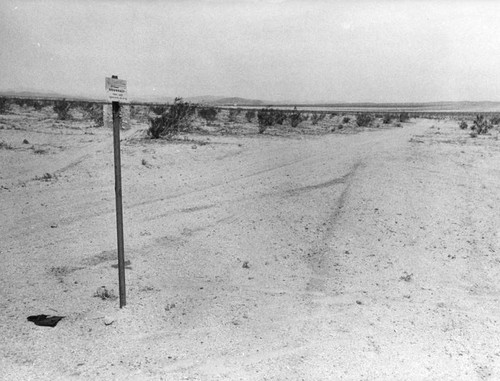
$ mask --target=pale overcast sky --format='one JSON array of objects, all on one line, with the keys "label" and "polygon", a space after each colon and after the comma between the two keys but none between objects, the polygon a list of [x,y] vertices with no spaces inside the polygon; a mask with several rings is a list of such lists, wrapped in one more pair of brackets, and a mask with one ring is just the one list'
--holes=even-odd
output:
[{"label": "pale overcast sky", "polygon": [[113,74],[127,80],[130,97],[154,94],[172,96],[220,95],[270,100],[353,102],[410,102],[456,100],[500,100],[500,1],[395,1],[218,0],[159,1],[79,0],[0,1],[0,90],[32,89],[104,97],[104,78]]}]

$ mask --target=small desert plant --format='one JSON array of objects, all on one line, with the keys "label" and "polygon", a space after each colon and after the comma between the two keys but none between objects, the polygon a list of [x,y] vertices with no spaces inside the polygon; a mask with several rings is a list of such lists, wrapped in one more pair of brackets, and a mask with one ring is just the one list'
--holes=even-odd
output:
[{"label": "small desert plant", "polygon": [[366,113],[356,114],[356,122],[358,126],[363,127],[369,126],[372,121],[372,118],[370,114]]},{"label": "small desert plant", "polygon": [[274,119],[276,124],[282,125],[285,120],[286,120],[287,116],[285,112],[281,110],[274,110],[273,115]]},{"label": "small desert plant", "polygon": [[49,173],[46,173],[42,176],[37,176],[33,179],[35,180],[44,181],[48,181],[55,180],[57,179],[56,175],[53,175]]},{"label": "small desert plant", "polygon": [[165,113],[169,110],[169,107],[166,105],[153,105],[149,107],[149,109],[150,111],[159,116],[163,115]]},{"label": "small desert plant", "polygon": [[6,113],[9,107],[9,102],[7,98],[0,98],[0,114],[2,114]]},{"label": "small desert plant", "polygon": [[36,154],[40,154],[40,155],[48,153],[48,151],[44,149],[38,148],[34,147],[36,146],[31,146],[31,150]]},{"label": "small desert plant", "polygon": [[399,118],[399,122],[403,123],[406,122],[410,119],[409,116],[408,112],[402,112],[401,114],[400,112]]},{"label": "small desert plant", "polygon": [[246,114],[245,112],[245,117],[248,122],[250,122],[255,118],[256,114],[255,110],[247,110]]},{"label": "small desert plant", "polygon": [[385,124],[390,124],[392,121],[392,115],[388,113],[387,113],[385,115],[384,113],[382,120],[384,125]]},{"label": "small desert plant", "polygon": [[313,113],[311,117],[311,121],[313,125],[315,125],[320,121],[324,119],[326,115],[325,113]]},{"label": "small desert plant", "polygon": [[491,118],[490,123],[493,125],[499,125],[500,123],[500,116],[496,115]]},{"label": "small desert plant", "polygon": [[350,122],[351,118],[347,116],[345,116],[344,118],[343,116],[342,123],[345,124],[346,124]]},{"label": "small desert plant", "polygon": [[301,113],[298,111],[296,107],[295,107],[293,111],[289,116],[290,123],[291,127],[296,127],[301,123],[302,119]]},{"label": "small desert plant", "polygon": [[64,99],[61,100],[56,100],[53,107],[54,112],[56,112],[58,119],[62,120],[66,120],[70,118],[70,116],[69,112],[72,104]]},{"label": "small desert plant", "polygon": [[195,106],[188,102],[184,102],[181,98],[175,98],[174,104],[170,106],[170,109],[159,117],[150,119],[150,127],[148,130],[148,135],[156,139],[162,137],[171,137],[181,132],[186,132],[190,130],[195,110]]},{"label": "small desert plant", "polygon": [[337,113],[333,112],[331,113],[330,114],[330,119],[333,119],[336,115],[337,117]]},{"label": "small desert plant", "polygon": [[1,141],[0,142],[0,149],[13,150],[14,148],[8,143]]},{"label": "small desert plant", "polygon": [[44,106],[43,102],[39,101],[34,101],[33,104],[33,106],[36,111],[40,111],[42,110]]},{"label": "small desert plant", "polygon": [[198,110],[198,116],[204,119],[209,124],[214,121],[215,121],[218,113],[218,110],[214,107],[203,107]]},{"label": "small desert plant", "polygon": [[466,121],[462,120],[459,124],[460,129],[467,129],[468,127],[468,125]]},{"label": "small desert plant", "polygon": [[482,115],[477,115],[475,120],[473,121],[473,125],[471,126],[471,130],[475,131],[478,135],[481,134],[486,134],[491,126],[489,124],[487,119]]},{"label": "small desert plant", "polygon": [[267,128],[274,125],[276,121],[275,122],[274,112],[275,110],[271,108],[266,108],[268,109],[260,109],[257,115],[259,126],[259,133],[261,134],[265,132]]},{"label": "small desert plant", "polygon": [[228,117],[230,122],[236,122],[237,116],[240,114],[241,110],[242,109],[239,108],[235,109],[230,109],[229,112]]},{"label": "small desert plant", "polygon": [[104,125],[103,114],[103,106],[97,103],[87,103],[82,107],[88,118],[92,120],[96,126],[100,126],[99,127]]}]

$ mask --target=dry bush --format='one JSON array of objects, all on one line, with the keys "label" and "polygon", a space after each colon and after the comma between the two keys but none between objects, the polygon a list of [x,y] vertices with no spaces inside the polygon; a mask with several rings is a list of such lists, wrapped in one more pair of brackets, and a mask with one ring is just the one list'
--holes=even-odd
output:
[{"label": "dry bush", "polygon": [[499,125],[500,123],[500,116],[496,115],[492,117],[490,121],[492,125]]},{"label": "dry bush", "polygon": [[10,144],[3,141],[0,141],[0,149],[12,150],[14,149]]},{"label": "dry bush", "polygon": [[275,122],[274,112],[275,110],[271,108],[266,108],[268,109],[260,109],[257,115],[259,126],[259,133],[261,134],[265,132],[268,127],[275,125],[276,121]]},{"label": "dry bush", "polygon": [[54,111],[57,115],[58,119],[63,120],[71,119],[70,118],[70,114],[69,112],[72,104],[64,99],[61,100],[56,100],[54,103],[53,109]]},{"label": "dry bush", "polygon": [[296,127],[302,122],[302,118],[301,113],[297,110],[296,106],[293,111],[289,116],[290,123],[291,127]]},{"label": "dry bush", "polygon": [[486,118],[485,119],[483,115],[477,115],[475,120],[473,121],[473,125],[471,126],[471,130],[475,131],[478,135],[481,134],[486,134],[491,127],[491,126]]},{"label": "dry bush", "polygon": [[43,102],[41,101],[35,101],[34,100],[33,105],[34,110],[39,111],[41,111],[44,107],[45,106]]},{"label": "dry bush", "polygon": [[462,120],[459,124],[460,129],[467,129],[468,127],[468,125],[466,121]]},{"label": "dry bush", "polygon": [[317,125],[317,123],[325,118],[326,114],[327,113],[313,113],[311,117],[311,121],[313,125]]},{"label": "dry bush", "polygon": [[403,123],[406,122],[410,119],[409,116],[408,112],[402,112],[401,114],[400,112],[399,118],[399,122]]},{"label": "dry bush", "polygon": [[218,111],[215,107],[201,107],[197,112],[199,117],[203,118],[209,124],[214,121],[215,121],[217,117]]},{"label": "dry bush", "polygon": [[10,104],[9,100],[6,98],[0,98],[0,114],[3,114],[7,112],[9,108]]},{"label": "dry bush", "polygon": [[344,118],[343,116],[342,123],[345,124],[346,124],[350,122],[351,118],[347,116],[345,116]]},{"label": "dry bush", "polygon": [[390,124],[392,121],[392,115],[389,113],[385,113],[387,114],[384,114],[382,120],[384,125],[385,124]]},{"label": "dry bush", "polygon": [[[169,110],[169,106],[165,105],[153,105],[149,107],[149,111],[150,111],[159,116],[163,115],[165,113]],[[176,100],[177,102],[177,97]]]},{"label": "dry bush", "polygon": [[250,123],[254,119],[256,115],[256,111],[254,110],[247,110],[246,114],[245,112],[245,117],[248,122]]},{"label": "dry bush", "polygon": [[150,127],[148,130],[148,135],[156,139],[162,137],[170,138],[182,132],[189,132],[193,128],[191,124],[195,113],[196,107],[188,102],[184,102],[181,98],[175,98],[174,104],[170,106],[169,110],[158,117],[150,119]]},{"label": "dry bush", "polygon": [[83,107],[83,111],[84,111],[87,117],[93,121],[95,125],[100,127],[104,125],[103,114],[103,108],[101,104],[95,103],[86,103]]},{"label": "dry bush", "polygon": [[236,122],[237,118],[237,117],[240,113],[242,109],[240,108],[236,108],[238,109],[230,109],[229,111],[228,118],[230,122]]},{"label": "dry bush", "polygon": [[369,126],[372,121],[372,117],[370,114],[366,113],[356,114],[356,122],[358,126],[363,127]]}]

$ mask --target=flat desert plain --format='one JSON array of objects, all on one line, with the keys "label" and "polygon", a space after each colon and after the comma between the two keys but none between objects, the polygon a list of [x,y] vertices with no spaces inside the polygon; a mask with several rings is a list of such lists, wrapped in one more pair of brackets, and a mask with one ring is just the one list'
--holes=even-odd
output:
[{"label": "flat desert plain", "polygon": [[[83,121],[60,121],[18,111],[0,116],[0,206],[1,210],[0,345],[0,378],[4,380],[486,380],[500,380],[500,146],[497,129],[473,139],[452,120],[413,119],[398,128],[370,128],[354,133],[303,134],[241,133],[198,133],[172,142],[146,138],[147,125],[138,123],[122,133],[122,163],[127,306],[119,309],[118,294],[112,131]],[[40,314],[65,316],[54,329],[27,322],[27,316]],[[110,297],[95,297],[104,285]]]}]

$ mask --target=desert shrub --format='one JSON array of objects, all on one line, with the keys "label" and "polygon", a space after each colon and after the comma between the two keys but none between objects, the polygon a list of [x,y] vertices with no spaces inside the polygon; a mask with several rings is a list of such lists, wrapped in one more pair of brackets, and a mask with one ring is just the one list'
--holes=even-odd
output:
[{"label": "desert shrub", "polygon": [[466,121],[462,120],[459,124],[460,129],[467,129],[468,127],[468,125]]},{"label": "desert shrub", "polygon": [[37,111],[41,111],[43,109],[44,105],[44,103],[40,101],[34,101],[33,104],[34,109]]},{"label": "desert shrub", "polygon": [[400,112],[399,118],[399,122],[403,123],[406,122],[410,119],[409,116],[408,112],[402,112],[401,114]]},{"label": "desert shrub", "polygon": [[61,100],[56,100],[53,107],[54,112],[57,114],[58,119],[62,120],[66,120],[70,118],[70,114],[69,112],[72,104],[64,99]]},{"label": "desert shrub", "polygon": [[203,107],[198,110],[198,116],[204,119],[208,123],[215,121],[218,113],[218,110],[214,107]]},{"label": "desert shrub", "polygon": [[2,114],[6,113],[9,107],[9,102],[7,98],[0,98],[0,114]]},{"label": "desert shrub", "polygon": [[385,115],[384,113],[382,120],[384,125],[385,124],[390,124],[392,121],[392,115],[388,113],[387,113]]},{"label": "desert shrub", "polygon": [[247,110],[246,114],[245,112],[245,117],[248,122],[250,122],[255,118],[256,114],[255,110]]},{"label": "desert shrub", "polygon": [[241,110],[242,109],[239,108],[235,109],[230,109],[229,112],[228,117],[230,122],[236,122],[237,116],[240,114]]},{"label": "desert shrub", "polygon": [[83,106],[84,107],[83,109],[86,115],[86,117],[92,120],[96,126],[100,126],[99,127],[104,125],[103,114],[103,106],[97,103],[88,103]]},{"label": "desert shrub", "polygon": [[331,113],[330,114],[330,119],[332,119],[339,114],[336,114],[338,113],[333,112]]},{"label": "desert shrub", "polygon": [[347,116],[345,116],[344,118],[343,116],[342,123],[345,124],[346,124],[350,122],[351,118]]},{"label": "desert shrub", "polygon": [[276,124],[282,125],[284,121],[285,121],[287,117],[286,113],[282,110],[274,110],[273,115]]},{"label": "desert shrub", "polygon": [[475,121],[474,119],[473,124],[470,129],[474,131],[478,134],[486,134],[491,126],[489,124],[487,119],[482,115],[477,115]]},{"label": "desert shrub", "polygon": [[296,127],[301,123],[302,119],[301,113],[298,111],[296,107],[295,107],[293,111],[289,116],[290,123],[291,127]]},{"label": "desert shrub", "polygon": [[311,116],[311,121],[313,125],[315,125],[320,121],[324,119],[326,115],[325,113],[313,113]]},{"label": "desert shrub", "polygon": [[500,123],[500,116],[496,115],[491,118],[490,123],[493,125],[499,125]]},{"label": "desert shrub", "polygon": [[14,149],[10,144],[3,141],[0,141],[0,149],[12,150]]},{"label": "desert shrub", "polygon": [[173,105],[170,106],[169,110],[158,117],[150,119],[150,127],[148,130],[148,135],[156,139],[162,137],[171,137],[181,132],[188,132],[191,128],[191,124],[195,111],[195,106],[188,102],[184,102],[181,98],[176,98]]},{"label": "desert shrub", "polygon": [[365,127],[369,125],[372,121],[372,118],[370,114],[366,113],[356,114],[356,121],[357,125],[361,127]]},{"label": "desert shrub", "polygon": [[[169,110],[169,107],[166,105],[151,105],[148,110],[159,116],[163,115],[165,113]],[[176,99],[177,101],[177,98]]]},{"label": "desert shrub", "polygon": [[268,127],[275,125],[276,121],[274,114],[275,110],[271,108],[266,108],[268,109],[262,109],[258,111],[257,116],[259,127],[259,133],[261,134],[265,132]]}]

